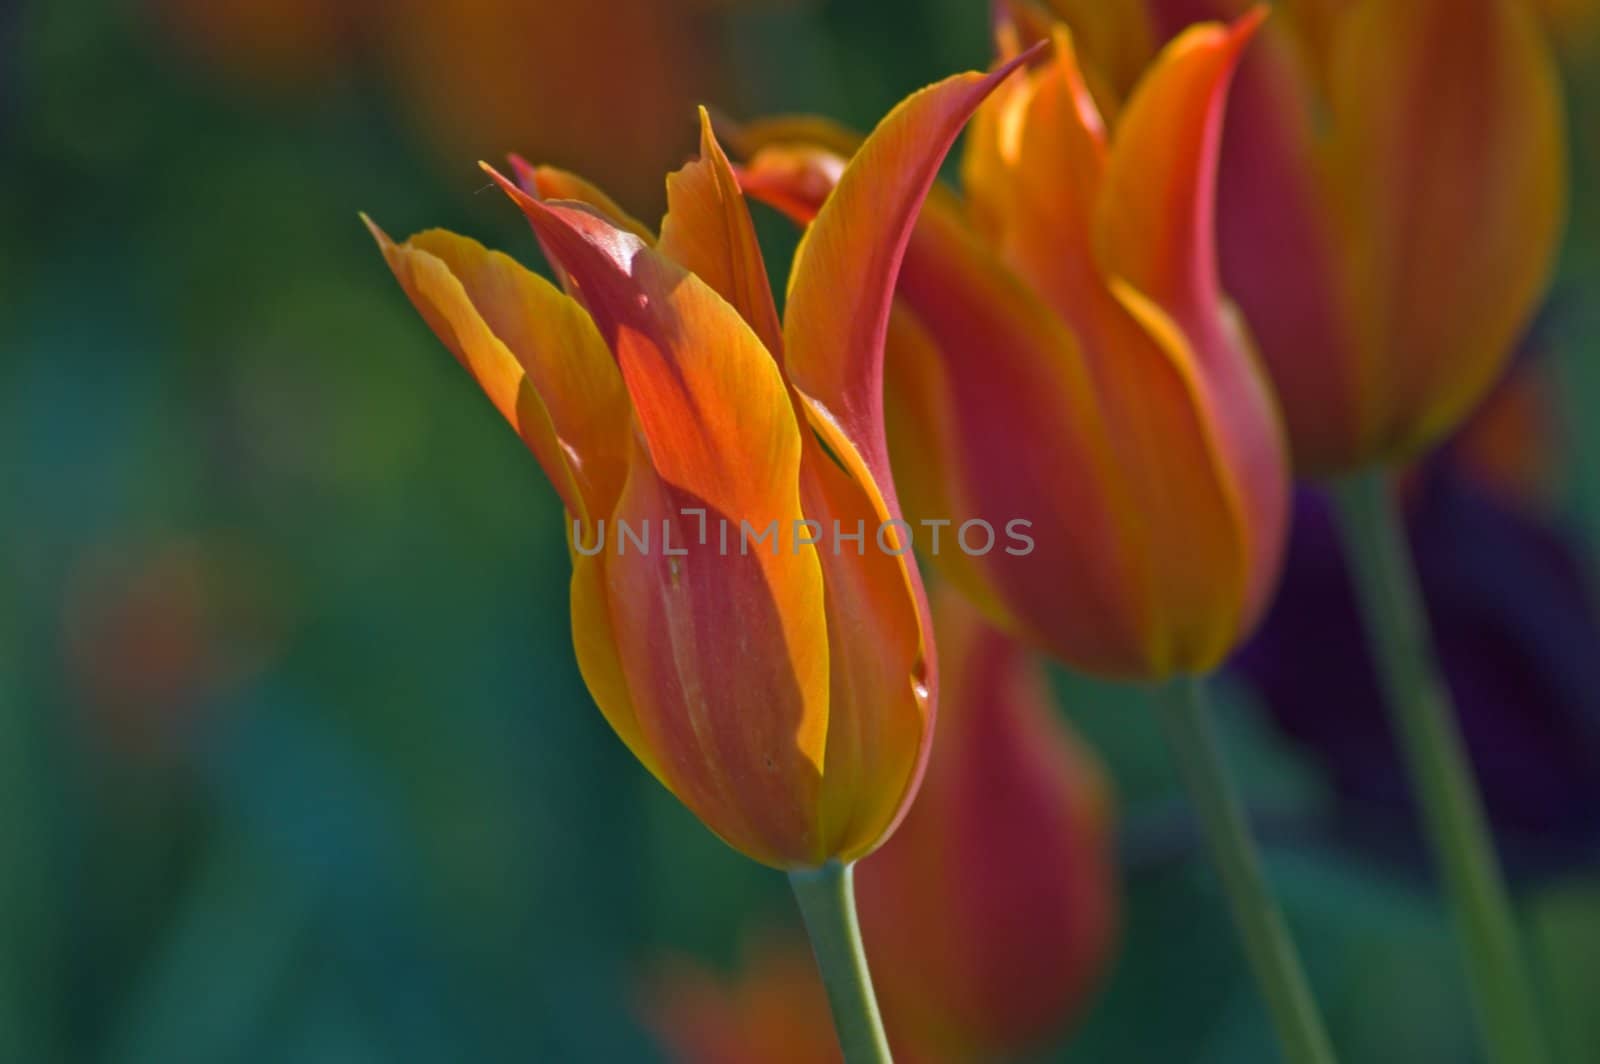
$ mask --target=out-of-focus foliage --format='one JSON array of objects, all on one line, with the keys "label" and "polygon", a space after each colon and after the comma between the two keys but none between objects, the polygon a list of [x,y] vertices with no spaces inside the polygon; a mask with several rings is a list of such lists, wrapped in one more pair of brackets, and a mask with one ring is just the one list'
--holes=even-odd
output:
[{"label": "out-of-focus foliage", "polygon": [[[473,168],[476,155],[516,150],[621,182],[626,205],[652,218],[661,174],[693,150],[696,96],[736,116],[805,109],[865,128],[911,88],[988,61],[986,11],[971,0],[779,0],[669,6],[617,28],[639,4],[517,5],[528,13],[501,24],[490,3],[422,5],[486,22],[426,26],[408,5],[253,4],[255,22],[237,4],[41,1],[0,5],[0,1062],[649,1062],[661,1053],[639,1017],[639,982],[668,954],[731,971],[748,936],[796,921],[783,881],[719,844],[630,758],[590,703],[571,658],[560,508],[533,463],[403,301],[354,215],[363,207],[398,230],[441,223],[539,263],[525,225]],[[1347,1061],[1470,1060],[1470,1031],[1446,922],[1415,863],[1345,846],[1329,829],[1330,793],[1316,759],[1286,744],[1236,686],[1226,721],[1279,885]],[[1108,986],[1055,1061],[1269,1062],[1272,1040],[1140,695],[1057,675],[1060,701],[1109,766],[1124,816],[1124,942]],[[1552,520],[1600,531],[1600,375],[1592,299],[1600,256],[1594,201],[1580,193],[1557,298],[1555,353],[1572,459]],[[1567,1064],[1600,1060],[1591,988],[1600,980],[1600,872],[1591,858],[1523,891],[1549,1012]],[[1596,182],[1596,72],[1573,51],[1576,190]],[[504,64],[555,56],[571,85],[474,68],[476,55]],[[763,217],[771,261],[786,262],[793,235]]]}]

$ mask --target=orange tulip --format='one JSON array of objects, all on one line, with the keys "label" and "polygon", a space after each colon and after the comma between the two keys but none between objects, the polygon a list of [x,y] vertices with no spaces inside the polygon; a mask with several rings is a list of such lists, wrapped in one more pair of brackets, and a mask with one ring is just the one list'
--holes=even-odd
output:
[{"label": "orange tulip", "polygon": [[[1457,427],[1499,378],[1547,288],[1560,236],[1566,196],[1564,122],[1556,65],[1532,9],[1524,0],[1301,0],[1282,4],[1241,71],[1233,96],[1222,162],[1218,221],[1223,280],[1250,322],[1283,405],[1297,471],[1313,476],[1336,475],[1414,455]],[[1240,6],[1234,0],[1148,0],[1160,33],[1175,32],[1193,17],[1222,15]]]},{"label": "orange tulip", "polygon": [[985,623],[965,601],[949,591],[935,596],[936,627],[945,671],[940,732],[919,799],[893,838],[857,870],[857,892],[863,932],[888,1023],[928,1049],[925,1058],[943,1061],[1010,1059],[1045,1043],[1083,1009],[1111,954],[1117,909],[1111,805],[1104,777],[1095,757],[1058,718],[1039,659]]},{"label": "orange tulip", "polygon": [[743,195],[702,111],[702,156],[668,178],[669,208],[658,241],[589,185],[563,172],[521,168],[526,190],[490,171],[527,216],[570,294],[462,236],[431,230],[398,245],[372,229],[396,276],[427,322],[475,378],[539,460],[573,519],[571,621],[580,670],[607,720],[649,770],[730,845],[765,864],[792,869],[857,859],[876,848],[902,816],[920,781],[933,725],[935,668],[920,575],[897,539],[903,523],[889,473],[881,410],[881,360],[895,277],[909,230],[945,152],[974,109],[1009,71],[954,76],[908,98],[885,119],[843,176],[797,257],[781,326]]},{"label": "orange tulip", "polygon": [[[966,199],[931,197],[907,253],[887,358],[891,430],[906,509],[934,534],[937,522],[1025,523],[1033,548],[971,553],[922,538],[925,552],[1004,625],[1082,669],[1110,676],[1151,679],[1212,669],[1253,625],[1272,590],[1282,552],[1287,509],[1287,459],[1278,415],[1246,332],[1218,285],[1212,231],[1215,168],[1230,78],[1260,17],[1195,28],[1166,48],[1120,109],[1104,84],[1092,91],[1066,27],[1050,26],[1055,54],[999,90],[973,122],[963,166]],[[747,190],[796,216],[808,216],[832,182],[846,138],[809,122],[780,122],[748,129]],[[999,26],[1003,53],[1013,53],[1037,23],[1007,18]]]}]

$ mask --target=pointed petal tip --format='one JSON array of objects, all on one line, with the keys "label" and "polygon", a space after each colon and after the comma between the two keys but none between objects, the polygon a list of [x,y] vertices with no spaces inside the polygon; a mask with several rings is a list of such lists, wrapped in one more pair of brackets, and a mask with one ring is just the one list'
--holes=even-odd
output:
[{"label": "pointed petal tip", "polygon": [[358,211],[358,216],[364,225],[381,247],[390,246],[393,242],[384,231],[365,211]]},{"label": "pointed petal tip", "polygon": [[543,203],[528,193],[517,183],[503,174],[490,163],[480,160],[478,166],[520,207],[526,211],[543,211]]},{"label": "pointed petal tip", "polygon": [[1230,33],[1241,47],[1249,42],[1271,15],[1271,7],[1265,3],[1258,3],[1235,19],[1230,27]]},{"label": "pointed petal tip", "polygon": [[996,80],[1001,80],[1013,73],[1018,67],[1032,62],[1036,59],[1042,58],[1052,47],[1052,42],[1048,40],[1040,40],[1027,47],[1014,56],[994,68],[992,73]]}]

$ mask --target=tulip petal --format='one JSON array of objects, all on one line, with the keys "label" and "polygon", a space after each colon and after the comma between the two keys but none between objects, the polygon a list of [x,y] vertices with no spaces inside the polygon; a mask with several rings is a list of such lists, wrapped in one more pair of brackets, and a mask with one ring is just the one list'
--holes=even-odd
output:
[{"label": "tulip petal", "polygon": [[[1278,7],[1247,51],[1231,88],[1220,167],[1217,235],[1223,289],[1239,303],[1270,367],[1288,427],[1296,471],[1314,476],[1340,469],[1361,446],[1362,426],[1359,359],[1354,359],[1353,312],[1344,280],[1345,238],[1337,212],[1329,209],[1321,160],[1325,153],[1316,57],[1304,45],[1317,31],[1303,22],[1323,0]],[[1233,1],[1209,0],[1206,7],[1238,7]]]},{"label": "tulip petal", "polygon": [[[1145,645],[1152,625],[1152,591],[1139,546],[1147,532],[1134,519],[1128,486],[1085,353],[1063,321],[1008,271],[952,213],[931,207],[925,210],[907,252],[899,287],[906,309],[923,329],[929,348],[918,350],[915,330],[903,330],[887,353],[886,374],[898,400],[923,406],[906,418],[927,433],[923,441],[893,436],[900,471],[944,456],[945,483],[928,490],[928,478],[902,474],[900,484],[913,517],[952,520],[941,555],[948,573],[981,602],[1008,604],[1000,616],[1008,627],[1074,663],[1102,674],[1137,674],[1154,651]],[[1013,520],[1028,521],[1034,546],[1024,553],[1010,553],[1010,537],[981,557],[967,556],[956,538],[967,521],[985,521],[1002,537]]]},{"label": "tulip petal", "polygon": [[955,75],[907,97],[878,125],[846,168],[835,191],[807,231],[795,256],[785,317],[785,362],[792,382],[806,400],[808,417],[850,467],[854,451],[867,473],[886,494],[896,514],[882,423],[882,352],[896,280],[905,246],[923,201],[952,142],[981,101],[1028,56],[1021,56],[991,73]]},{"label": "tulip petal", "polygon": [[1001,255],[1053,307],[1075,325],[1093,320],[1096,305],[1103,299],[1103,283],[1092,253],[1091,224],[1107,159],[1106,126],[1080,66],[1072,35],[1060,24],[1053,33],[1054,51],[1049,61],[1004,88],[980,110],[963,161],[963,175],[975,224],[988,236]]},{"label": "tulip petal", "polygon": [[781,330],[761,252],[740,185],[712,130],[708,111],[701,107],[701,156],[667,177],[668,210],[662,224],[659,250],[700,278],[737,310],[769,351],[781,352]]},{"label": "tulip petal", "polygon": [[[880,494],[857,481],[826,451],[816,436],[806,437],[800,484],[805,510],[823,544],[818,550],[827,596],[831,708],[819,818],[828,852],[850,862],[874,850],[895,828],[917,790],[933,733],[933,680],[921,613],[896,550],[911,549],[910,528],[891,528],[879,535],[888,520]],[[862,537],[848,542],[840,536]]]},{"label": "tulip petal", "polygon": [[1215,236],[1215,203],[1223,124],[1233,72],[1266,13],[1261,7],[1226,27],[1213,24],[1192,27],[1166,48],[1131,100],[1116,135],[1097,214],[1097,246],[1117,299],[1172,360],[1201,412],[1202,439],[1214,456],[1217,482],[1237,520],[1236,541],[1244,552],[1237,613],[1224,638],[1227,646],[1258,617],[1277,574],[1288,507],[1284,446],[1280,418],[1260,370],[1246,330],[1225,303],[1218,278]]},{"label": "tulip petal", "polygon": [[[733,308],[684,268],[581,205],[539,202],[496,176],[576,282],[618,362],[632,402],[639,439],[615,519],[668,534],[675,550],[626,550],[620,540],[606,566],[611,619],[640,726],[672,790],[726,840],[758,860],[783,867],[818,863],[825,856],[816,821],[828,723],[828,645],[821,573],[814,547],[789,548],[791,529],[804,516],[799,495],[800,429],[776,362]],[[775,526],[775,539],[744,544],[742,521],[757,535]],[[730,546],[719,547],[718,521],[731,523]],[[709,535],[689,512],[704,509]]]},{"label": "tulip petal", "polygon": [[1343,196],[1353,233],[1348,284],[1367,313],[1359,342],[1373,452],[1391,457],[1425,446],[1457,423],[1498,377],[1548,284],[1565,210],[1564,120],[1555,60],[1526,4],[1504,0],[1413,0],[1404,4],[1365,0],[1348,13],[1336,32],[1331,74],[1332,188]]},{"label": "tulip petal", "polygon": [[438,229],[422,233],[398,246],[370,220],[366,221],[399,282],[432,329],[472,375],[537,458],[571,514],[582,521],[607,515],[620,492],[626,469],[628,405],[620,374],[588,315],[567,296],[502,253],[490,252],[477,242]]},{"label": "tulip petal", "polygon": [[1169,45],[1141,82],[1118,127],[1096,216],[1096,250],[1107,273],[1124,279],[1176,317],[1185,327],[1199,332],[1213,316],[1221,300],[1215,239],[1216,174],[1229,86],[1238,60],[1267,11],[1261,7],[1227,28],[1214,24],[1193,27]]}]

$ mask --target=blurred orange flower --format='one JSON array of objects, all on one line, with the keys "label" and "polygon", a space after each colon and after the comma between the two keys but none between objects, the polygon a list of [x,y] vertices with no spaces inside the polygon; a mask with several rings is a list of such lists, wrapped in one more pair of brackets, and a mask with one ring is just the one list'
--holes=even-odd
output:
[{"label": "blurred orange flower", "polygon": [[[646,983],[643,1012],[645,1022],[667,1049],[669,1059],[682,1064],[831,1064],[844,1061],[834,1030],[829,1003],[809,948],[804,940],[773,938],[753,941],[747,949],[741,970],[735,978],[724,979],[692,962],[682,959],[661,964]],[[897,1059],[906,1064],[910,1059],[897,1052]]]},{"label": "blurred orange flower", "polygon": [[412,301],[538,458],[572,518],[572,619],[578,660],[591,693],[618,734],[653,774],[732,847],[780,869],[810,867],[869,854],[891,832],[916,792],[931,736],[936,682],[926,603],[888,470],[880,396],[884,334],[903,247],[938,166],[971,113],[1010,70],[954,76],[906,99],[869,137],[797,255],[781,325],[748,211],[732,170],[702,113],[702,156],[669,178],[669,206],[658,240],[593,187],[567,173],[518,166],[527,190],[494,173],[531,222],[570,294],[470,240],[435,229],[398,245],[373,226],[382,252]]}]

